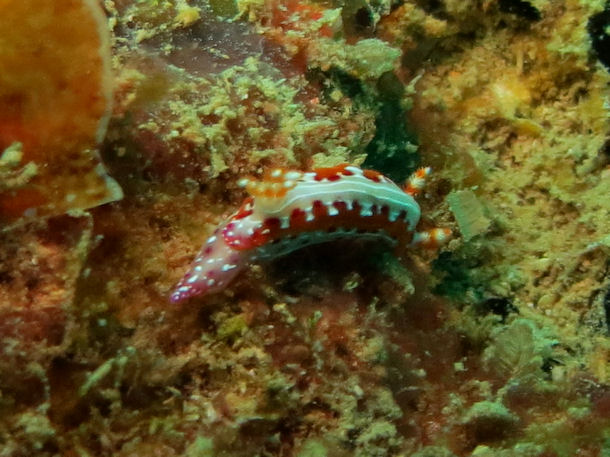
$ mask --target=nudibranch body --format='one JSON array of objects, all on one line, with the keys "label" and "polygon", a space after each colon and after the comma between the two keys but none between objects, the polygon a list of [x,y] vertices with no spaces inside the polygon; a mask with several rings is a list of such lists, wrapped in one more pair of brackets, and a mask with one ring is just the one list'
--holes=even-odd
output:
[{"label": "nudibranch body", "polygon": [[409,180],[404,190],[380,173],[345,164],[329,168],[319,168],[309,172],[274,169],[260,181],[244,177],[239,183],[250,195],[238,210],[217,228],[201,249],[188,272],[178,284],[169,299],[176,304],[193,296],[213,293],[223,289],[252,261],[270,258],[288,253],[306,246],[352,236],[358,237],[381,238],[399,246],[421,245],[430,247],[440,245],[450,237],[450,231],[446,229],[435,229],[424,232],[415,232],[420,218],[420,208],[414,198],[422,188],[430,168],[419,169]]}]

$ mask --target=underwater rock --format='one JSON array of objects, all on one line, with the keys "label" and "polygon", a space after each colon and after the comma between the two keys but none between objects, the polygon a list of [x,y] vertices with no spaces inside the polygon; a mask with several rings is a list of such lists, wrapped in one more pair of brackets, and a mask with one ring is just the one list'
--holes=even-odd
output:
[{"label": "underwater rock", "polygon": [[[0,391],[0,453],[13,456],[93,455],[102,457],[142,455],[352,457],[600,457],[608,447],[610,345],[604,327],[603,295],[607,290],[609,179],[608,158],[607,71],[592,58],[587,21],[602,10],[602,2],[532,0],[541,20],[501,10],[500,2],[468,0],[354,1],[321,2],[304,0],[118,1],[104,1],[112,33],[116,83],[114,116],[103,150],[104,160],[127,194],[123,201],[91,209],[89,218],[51,217],[0,233]],[[171,307],[168,290],[197,247],[243,196],[237,177],[287,165],[300,168],[330,167],[344,161],[360,166],[366,160],[386,173],[404,177],[413,163],[434,167],[434,179],[421,199],[422,229],[453,224],[452,207],[473,238],[452,240],[443,259],[430,266],[431,253],[412,252],[401,266],[389,252],[367,245],[317,246],[245,272],[231,289],[200,302]],[[4,145],[0,165],[4,189],[26,186],[39,170],[20,138]],[[455,205],[444,197],[459,192]]]},{"label": "underwater rock", "polygon": [[481,401],[473,405],[465,414],[463,421],[467,436],[470,441],[478,444],[498,441],[509,436],[516,428],[520,419],[502,404],[488,401]]},{"label": "underwater rock", "polygon": [[24,217],[59,215],[69,210],[88,208],[122,198],[122,192],[114,180],[107,175],[96,151],[97,143],[103,138],[110,110],[112,93],[111,89],[110,48],[105,15],[96,1],[61,0],[50,2],[11,0],[0,3],[0,101],[0,182],[0,223],[9,223]]},{"label": "underwater rock", "polygon": [[[63,350],[69,339],[77,279],[90,246],[93,222],[90,216],[73,217],[65,215],[43,220],[33,221],[0,234],[0,331],[0,388],[4,402],[27,407],[38,407],[37,411],[44,414],[38,419],[45,421],[44,411],[50,396],[49,368],[53,361]],[[27,440],[38,440],[35,435],[28,436]],[[18,447],[26,446],[23,442]]]}]

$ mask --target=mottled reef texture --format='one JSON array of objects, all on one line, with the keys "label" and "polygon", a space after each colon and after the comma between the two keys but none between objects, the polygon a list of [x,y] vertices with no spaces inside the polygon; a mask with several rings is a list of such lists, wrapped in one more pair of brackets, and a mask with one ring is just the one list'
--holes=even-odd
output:
[{"label": "mottled reef texture", "polygon": [[68,211],[85,209],[122,198],[121,190],[113,179],[107,175],[100,161],[96,147],[105,134],[111,106],[113,78],[111,66],[110,36],[104,11],[94,0],[61,0],[50,2],[35,0],[1,0],[0,5],[0,133],[0,223],[2,227],[31,218],[62,215]]},{"label": "mottled reef texture", "polygon": [[[23,2],[17,19],[50,35],[62,60],[46,75],[6,37],[34,35],[11,21],[12,33],[0,36],[0,57],[10,64],[0,76],[3,132],[0,162],[0,194],[10,209],[0,233],[0,456],[81,456],[513,457],[610,457],[610,292],[608,279],[610,243],[609,43],[610,5],[601,0],[337,0],[333,1],[213,0],[104,0],[111,35],[114,99],[108,130],[99,149],[107,171],[123,190],[123,200],[95,207],[95,186],[89,178],[51,181],[53,195],[94,196],[65,214],[45,219],[14,217],[31,203],[18,197],[34,181],[43,191],[47,165],[63,171],[76,164],[105,177],[89,144],[103,120],[104,106],[52,100],[53,91],[34,92],[41,80],[52,81],[57,93],[87,94],[99,103],[103,76],[103,40],[77,40],[71,22],[44,19],[62,12],[58,6],[42,13],[35,2]],[[346,161],[376,169],[400,181],[422,163],[435,169],[423,198],[424,225],[452,227],[457,237],[439,253],[417,252],[400,262],[383,246],[345,242],[309,249],[248,270],[226,292],[172,307],[167,296],[210,231],[245,197],[236,180],[277,165],[306,169]],[[24,122],[24,106],[44,107],[34,123]],[[57,0],[71,8],[93,8],[93,1]],[[74,78],[86,55],[89,79]],[[22,145],[49,150],[38,157]],[[83,19],[79,33],[97,30]]]}]

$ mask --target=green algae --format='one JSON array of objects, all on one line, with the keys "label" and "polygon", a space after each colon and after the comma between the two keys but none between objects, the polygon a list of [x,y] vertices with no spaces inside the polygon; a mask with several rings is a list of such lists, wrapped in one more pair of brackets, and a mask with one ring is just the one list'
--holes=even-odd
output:
[{"label": "green algae", "polygon": [[457,457],[450,450],[444,447],[440,446],[427,446],[410,455],[412,457]]},{"label": "green algae", "polygon": [[531,377],[538,378],[542,376],[542,366],[545,359],[551,356],[553,346],[558,342],[554,339],[550,338],[542,331],[535,326],[533,322],[527,319],[520,318],[514,320],[507,327],[502,326],[495,328],[491,333],[492,343],[484,350],[483,360],[487,368],[492,370],[503,378],[517,380],[521,382],[527,382]]},{"label": "green algae", "polygon": [[440,279],[434,289],[436,293],[465,304],[474,304],[479,303],[491,297],[512,297],[515,291],[525,284],[526,279],[522,271],[517,266],[506,264],[495,264],[491,260],[508,248],[504,242],[481,237],[462,244],[455,250],[440,253],[433,263],[435,273]]},{"label": "green algae", "polygon": [[397,449],[402,442],[402,438],[398,435],[396,427],[392,422],[381,420],[377,420],[366,427],[356,440],[357,444],[362,447],[362,451],[356,453],[356,455],[376,457],[386,455],[389,450]]},{"label": "green algae", "polygon": [[132,363],[133,358],[137,356],[136,348],[130,346],[120,351],[115,357],[114,357],[107,360],[101,364],[92,372],[89,375],[85,381],[80,387],[78,391],[79,396],[84,396],[94,387],[99,384],[113,372],[113,385],[114,389],[118,389],[123,380],[126,368],[129,363]]},{"label": "green algae", "polygon": [[452,212],[460,229],[460,233],[465,241],[469,241],[474,237],[483,234],[489,229],[491,222],[486,215],[486,211],[474,192],[470,190],[463,190],[450,193],[447,197],[447,201]]},{"label": "green algae", "polygon": [[239,314],[225,318],[218,317],[218,319],[221,319],[218,326],[216,334],[220,340],[233,340],[245,334],[248,328],[244,315]]},{"label": "green algae", "polygon": [[214,444],[212,439],[206,437],[198,436],[188,447],[185,451],[185,457],[213,457],[217,454],[214,451]]},{"label": "green algae", "polygon": [[18,142],[14,142],[3,151],[0,155],[0,192],[20,188],[26,185],[37,173],[38,167],[35,163],[31,162],[24,164],[22,163],[23,155],[22,144]]},{"label": "green algae", "polygon": [[236,16],[239,11],[235,0],[210,0],[209,3],[210,7],[215,15],[226,18],[232,18]]},{"label": "green algae", "polygon": [[538,457],[547,449],[541,445],[526,442],[517,444],[513,447],[508,449],[500,449],[484,445],[477,446],[473,451],[471,455],[473,457]]},{"label": "green algae", "polygon": [[305,442],[296,457],[327,457],[328,453],[327,449],[325,445],[319,441],[314,439],[310,439]]},{"label": "green algae", "polygon": [[20,416],[16,424],[17,428],[21,429],[28,442],[34,450],[40,451],[43,447],[45,443],[56,436],[56,431],[46,414],[42,414],[39,412],[26,412]]},{"label": "green algae", "polygon": [[378,39],[366,39],[358,41],[355,45],[350,45],[341,40],[322,39],[318,44],[318,53],[310,58],[309,67],[327,69],[332,67],[345,72],[356,79],[371,83],[375,82],[384,74],[394,69],[401,54],[399,50]]},{"label": "green algae", "polygon": [[464,414],[461,420],[464,424],[477,428],[482,426],[488,429],[495,429],[494,432],[501,436],[517,426],[519,422],[519,417],[513,413],[504,405],[498,401],[493,402],[485,400],[473,404]]},{"label": "green algae", "polygon": [[[162,136],[167,144],[179,146],[185,141],[193,144],[195,153],[209,158],[208,176],[213,179],[230,169],[238,156],[254,165],[263,161],[276,160],[295,166],[300,162],[301,156],[307,152],[311,153],[311,137],[322,132],[327,136],[324,147],[328,154],[345,149],[338,127],[338,118],[306,115],[307,107],[297,98],[305,83],[301,78],[286,79],[279,71],[257,57],[249,57],[240,65],[235,65],[215,75],[204,78],[196,78],[176,70],[173,76],[179,80],[169,89],[167,106],[171,113],[169,125],[160,125],[154,120],[141,124],[139,128]],[[358,139],[356,134],[347,149],[352,150]],[[271,131],[269,125],[275,126]]]}]

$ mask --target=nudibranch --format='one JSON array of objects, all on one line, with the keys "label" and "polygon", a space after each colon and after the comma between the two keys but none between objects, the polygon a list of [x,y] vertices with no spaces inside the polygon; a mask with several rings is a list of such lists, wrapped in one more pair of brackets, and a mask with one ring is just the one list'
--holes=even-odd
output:
[{"label": "nudibranch", "polygon": [[170,297],[171,302],[178,303],[194,296],[218,292],[224,288],[252,261],[268,259],[294,251],[305,246],[347,237],[380,238],[400,247],[415,246],[435,247],[447,241],[451,235],[448,229],[434,229],[421,232],[415,231],[420,218],[420,208],[414,197],[421,191],[430,168],[422,168],[414,173],[403,189],[377,171],[362,169],[346,163],[334,167],[313,169],[310,173],[295,170],[273,169],[260,180],[245,178],[238,183],[250,194],[239,209],[217,228],[204,244],[187,273],[177,285]]}]

